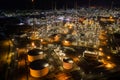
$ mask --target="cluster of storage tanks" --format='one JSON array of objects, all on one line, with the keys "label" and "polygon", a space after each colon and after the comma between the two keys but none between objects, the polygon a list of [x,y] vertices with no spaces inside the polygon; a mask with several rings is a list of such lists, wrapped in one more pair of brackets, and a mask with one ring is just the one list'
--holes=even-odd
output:
[{"label": "cluster of storage tanks", "polygon": [[[37,49],[33,49],[29,51],[28,52],[28,60],[30,64],[29,65],[30,71],[30,75],[33,77],[39,78],[47,75],[49,71],[49,64],[45,59],[45,52],[43,50]],[[63,61],[62,65],[64,69],[72,69],[73,67],[73,62],[72,58],[66,57],[64,57],[62,63]]]},{"label": "cluster of storage tanks", "polygon": [[44,59],[44,51],[39,49],[33,49],[29,51],[28,54],[28,61],[31,63],[29,64],[30,70],[30,75],[33,77],[38,77],[36,78],[42,77],[48,74],[49,70],[49,66],[48,62]]}]

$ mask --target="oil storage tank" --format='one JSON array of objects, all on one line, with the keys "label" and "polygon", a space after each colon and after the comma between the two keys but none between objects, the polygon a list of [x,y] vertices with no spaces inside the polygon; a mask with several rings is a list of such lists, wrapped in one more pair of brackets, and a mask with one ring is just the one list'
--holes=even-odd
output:
[{"label": "oil storage tank", "polygon": [[66,58],[63,58],[63,68],[66,69],[72,69],[73,67],[73,59],[68,57],[64,57]]},{"label": "oil storage tank", "polygon": [[28,52],[28,61],[31,62],[38,59],[43,59],[44,57],[44,51],[40,49],[35,49],[37,48],[33,49],[29,51]]},{"label": "oil storage tank", "polygon": [[32,62],[31,62],[29,66],[30,66],[30,75],[33,77],[39,78],[44,76],[48,74],[49,70],[49,65],[47,61],[43,59],[38,59],[40,60],[36,60]]}]

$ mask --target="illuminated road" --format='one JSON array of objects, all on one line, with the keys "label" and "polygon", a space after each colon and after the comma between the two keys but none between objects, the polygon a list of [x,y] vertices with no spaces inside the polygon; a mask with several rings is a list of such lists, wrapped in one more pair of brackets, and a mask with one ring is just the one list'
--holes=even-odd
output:
[{"label": "illuminated road", "polygon": [[2,40],[4,41],[0,41],[0,65],[1,63],[0,68],[0,75],[3,80],[6,79],[9,71],[8,71],[10,67],[9,68],[10,65],[12,54],[11,55],[12,44],[10,40]]}]

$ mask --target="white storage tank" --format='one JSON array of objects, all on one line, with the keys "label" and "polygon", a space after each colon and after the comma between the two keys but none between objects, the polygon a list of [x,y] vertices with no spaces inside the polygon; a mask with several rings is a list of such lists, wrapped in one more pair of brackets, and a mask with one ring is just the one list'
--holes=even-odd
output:
[{"label": "white storage tank", "polygon": [[29,51],[28,54],[28,61],[31,62],[35,60],[42,59],[44,58],[44,53],[43,55],[44,51],[43,50],[37,49],[33,49]]},{"label": "white storage tank", "polygon": [[48,74],[49,70],[49,65],[47,61],[42,59],[38,59],[40,60],[36,60],[30,63],[30,75],[33,77],[39,78],[44,76]]},{"label": "white storage tank", "polygon": [[73,67],[73,59],[68,57],[65,57],[63,60],[63,68],[66,69],[72,69]]}]

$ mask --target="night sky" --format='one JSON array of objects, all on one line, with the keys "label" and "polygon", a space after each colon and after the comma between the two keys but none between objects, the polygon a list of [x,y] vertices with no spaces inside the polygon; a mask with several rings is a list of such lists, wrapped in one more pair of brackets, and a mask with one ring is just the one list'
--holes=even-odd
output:
[{"label": "night sky", "polygon": [[[7,10],[12,9],[29,9],[33,8],[34,5],[34,8],[39,9],[52,9],[55,5],[56,2],[56,6],[58,9],[67,7],[68,8],[75,8],[75,5],[77,1],[77,6],[84,7],[88,7],[89,3],[89,0],[34,0],[34,4],[32,4],[32,0],[0,0],[0,9],[9,9]],[[90,0],[91,6],[104,7],[110,7],[112,2],[113,1],[113,6],[116,7],[120,7],[120,0],[94,0]]]}]

